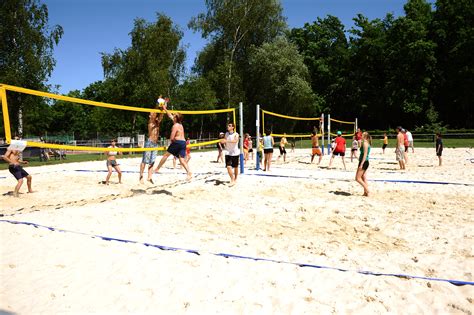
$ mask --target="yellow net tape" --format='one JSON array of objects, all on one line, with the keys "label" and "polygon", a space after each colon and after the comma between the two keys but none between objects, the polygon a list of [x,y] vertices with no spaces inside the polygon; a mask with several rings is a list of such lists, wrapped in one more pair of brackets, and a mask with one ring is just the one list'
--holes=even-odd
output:
[{"label": "yellow net tape", "polygon": [[333,121],[341,123],[350,124],[354,124],[355,126],[355,122],[350,122],[337,120],[332,118],[329,119],[332,121]]},{"label": "yellow net tape", "polygon": [[[44,92],[23,88],[4,84],[0,84],[0,88],[11,91],[44,97],[71,102],[101,107],[109,108],[132,111],[147,112],[147,113],[151,112],[164,113],[164,111],[159,109],[155,109],[138,107],[126,106],[87,100]],[[171,113],[192,114],[211,114],[216,113],[235,112],[235,108],[228,108],[230,109],[207,110],[196,111],[180,110],[167,110]]]},{"label": "yellow net tape", "polygon": [[[164,110],[136,107],[128,106],[105,103],[87,100],[45,92],[38,91],[5,84],[0,84],[0,99],[2,106],[6,142],[11,143],[11,130],[8,110],[6,90],[22,93],[38,96],[82,104],[129,111],[150,112],[164,113]],[[101,151],[99,152],[111,151],[107,148],[80,146],[62,145],[31,141],[27,141],[27,146],[43,148],[48,148],[69,150],[82,151]],[[193,111],[179,110],[167,110],[171,113],[192,114],[213,114],[218,113],[233,112],[234,124],[236,119],[235,108],[231,108],[227,109]],[[123,152],[136,152],[162,150],[166,150],[166,147],[161,147],[157,148],[118,148],[114,151]],[[197,147],[210,145],[218,143],[219,139],[210,141],[188,145],[190,147]]]},{"label": "yellow net tape", "polygon": [[[277,134],[272,133],[271,135],[275,137],[280,137],[297,138],[309,138],[313,135],[311,134]],[[316,135],[320,137],[324,135],[325,134],[318,134]]]},{"label": "yellow net tape", "polygon": [[[342,134],[343,138],[344,137],[354,136],[356,134],[354,133],[350,134]],[[337,137],[337,134],[333,133],[328,133],[332,136]]]},{"label": "yellow net tape", "polygon": [[[31,141],[27,141],[27,146],[33,147],[46,148],[59,149],[79,151],[93,151],[104,152],[109,151],[112,149],[105,147],[78,146],[54,144],[39,142]],[[147,148],[122,148],[118,147],[113,149],[114,151],[121,152],[134,152],[155,151],[163,151],[167,149],[167,147]],[[221,140],[212,140],[209,141],[187,145],[187,147],[195,147],[206,146],[218,143]]]},{"label": "yellow net tape", "polygon": [[322,119],[320,117],[316,118],[306,118],[300,117],[290,116],[279,114],[273,112],[267,111],[262,109],[262,113],[264,113],[283,118],[298,120],[318,120]]}]

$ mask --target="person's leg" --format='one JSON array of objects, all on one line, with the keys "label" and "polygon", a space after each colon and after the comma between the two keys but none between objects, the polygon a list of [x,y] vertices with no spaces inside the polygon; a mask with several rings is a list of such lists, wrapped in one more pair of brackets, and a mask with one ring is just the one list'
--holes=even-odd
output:
[{"label": "person's leg", "polygon": [[286,163],[286,152],[284,152],[283,157],[284,163]]},{"label": "person's leg", "polygon": [[18,179],[17,185],[15,187],[13,194],[14,197],[18,197],[19,195],[19,191],[23,183],[23,178],[19,178],[21,179]]},{"label": "person's leg", "polygon": [[319,153],[319,158],[317,166],[318,165],[321,163],[323,157],[322,152],[320,155]]},{"label": "person's leg", "polygon": [[118,174],[119,184],[121,184],[122,172],[119,166],[117,165],[114,167]]},{"label": "person's leg", "polygon": [[344,167],[344,170],[346,170],[345,157],[344,156],[340,157],[342,158],[342,162]]},{"label": "person's leg", "polygon": [[187,176],[187,180],[190,180],[192,178],[192,174],[186,161],[186,159],[180,156],[179,155],[179,160],[182,166],[186,170]]},{"label": "person's leg", "polygon": [[362,175],[362,179],[364,184],[365,196],[369,196],[369,191],[367,177],[367,170],[364,170]]},{"label": "person's leg", "polygon": [[271,164],[273,153],[269,153],[268,163],[267,161],[268,168],[267,171],[270,171]]},{"label": "person's leg", "polygon": [[234,184],[236,183],[239,171],[239,168],[238,167],[234,167],[233,172],[234,170]]},{"label": "person's leg", "polygon": [[33,193],[32,186],[32,177],[33,176],[29,175],[25,178],[27,178],[27,183],[28,191],[29,193]]},{"label": "person's leg", "polygon": [[230,184],[233,184],[234,180],[234,176],[232,172],[232,168],[230,165],[225,168],[227,169],[230,179]]},{"label": "person's leg", "polygon": [[311,157],[311,162],[309,163],[313,163],[314,158],[315,156],[315,154],[312,154]]},{"label": "person's leg", "polygon": [[143,182],[143,175],[145,167],[145,163],[142,161],[140,165],[140,171],[139,180],[142,184]]},{"label": "person's leg", "polygon": [[264,171],[268,170],[267,169],[268,154],[269,153],[264,153]]},{"label": "person's leg", "polygon": [[334,154],[332,154],[331,157],[330,162],[328,166],[328,169],[331,168],[332,163],[334,158]]},{"label": "person's leg", "polygon": [[172,153],[166,152],[165,152],[158,165],[155,170],[155,172],[159,172],[160,169],[166,161],[167,159],[171,154]]},{"label": "person's leg", "polygon": [[109,165],[107,166],[108,172],[106,179],[105,184],[109,184],[109,180],[112,174],[112,167],[113,166]]},{"label": "person's leg", "polygon": [[442,166],[442,156],[438,156],[439,162],[439,166]]}]

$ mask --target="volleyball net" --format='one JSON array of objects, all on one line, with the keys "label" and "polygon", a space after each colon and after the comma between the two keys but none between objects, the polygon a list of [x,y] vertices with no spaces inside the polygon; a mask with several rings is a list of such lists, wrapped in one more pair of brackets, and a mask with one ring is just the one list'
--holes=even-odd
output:
[{"label": "volleyball net", "polygon": [[[160,114],[164,113],[162,109],[127,106],[89,100],[28,89],[10,85],[0,84],[0,92],[1,110],[3,118],[3,127],[5,142],[10,144],[19,124],[33,124],[44,127],[44,130],[37,132],[43,134],[32,136],[26,135],[26,146],[31,147],[64,150],[102,152],[111,150],[105,147],[86,145],[77,145],[77,141],[49,141],[44,135],[48,130],[48,124],[40,121],[34,121],[35,114],[27,115],[29,108],[25,106],[18,116],[31,117],[23,122],[15,116],[14,122],[10,119],[10,115],[18,115],[18,109],[9,108],[8,101],[9,97],[15,96],[17,101],[20,96],[25,101],[41,103],[44,110],[49,110],[54,106],[65,106],[72,111],[62,110],[63,116],[68,116],[93,112],[97,108],[101,108],[100,115],[96,114],[93,118],[97,124],[113,125],[122,124],[112,132],[109,140],[118,137],[116,132],[120,127],[127,128],[127,124],[136,123],[138,116],[140,124],[136,124],[137,133],[148,133],[147,128],[148,115],[143,114],[156,113]],[[202,139],[202,134],[208,135],[209,141],[196,141],[188,147],[202,147],[215,144],[219,141],[218,136],[220,129],[226,126],[227,122],[232,121],[236,124],[236,112],[234,107],[227,109],[201,110],[167,110],[171,114],[178,113],[184,115],[185,129],[186,134],[201,135],[197,138]],[[155,148],[133,147],[119,147],[114,151],[123,152],[137,152],[161,150],[166,150],[166,146]],[[172,124],[168,118],[164,117],[160,129],[160,136],[169,130]],[[64,123],[67,130],[67,122],[60,120],[68,117],[57,116],[55,123]],[[38,111],[39,107],[35,107],[34,111]],[[186,116],[192,117],[189,121]],[[85,124],[92,123],[86,121]],[[201,115],[199,117],[193,115]],[[78,107],[81,107],[79,112]],[[126,132],[121,134],[126,135]]]},{"label": "volleyball net", "polygon": [[328,114],[328,126],[327,124],[328,135],[331,136],[335,137],[337,136],[337,132],[341,132],[342,136],[345,137],[351,137],[355,135],[357,127],[357,120],[350,122],[352,121],[344,121],[332,118]]},{"label": "volleyball net", "polygon": [[262,109],[262,125],[263,133],[270,131],[271,135],[276,137],[303,138],[309,138],[312,136],[312,132],[315,130],[319,137],[324,135],[324,116],[318,117],[302,117],[290,116],[272,112]]}]

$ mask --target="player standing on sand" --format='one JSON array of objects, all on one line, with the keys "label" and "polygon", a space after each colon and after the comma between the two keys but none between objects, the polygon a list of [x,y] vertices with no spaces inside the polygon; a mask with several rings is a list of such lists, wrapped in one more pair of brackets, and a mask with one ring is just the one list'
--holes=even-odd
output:
[{"label": "player standing on sand", "polygon": [[358,168],[357,169],[355,179],[364,189],[363,196],[369,196],[368,182],[366,176],[369,165],[369,157],[372,143],[372,139],[368,132],[363,132],[362,137],[362,144],[360,152]]},{"label": "player standing on sand", "polygon": [[113,169],[115,169],[118,174],[119,185],[120,183],[121,185],[122,172],[116,158],[117,154],[123,154],[114,150],[117,148],[116,143],[116,139],[111,140],[111,144],[108,148],[112,150],[110,150],[105,152],[107,159],[106,164],[108,172],[106,179],[103,183],[107,185],[109,184],[109,180],[112,174]]},{"label": "player standing on sand", "polygon": [[402,132],[403,127],[399,126],[396,129],[398,133],[397,136],[397,143],[395,151],[396,155],[396,159],[399,163],[401,171],[405,169],[405,157],[404,150],[405,152],[404,140],[404,136]]},{"label": "player standing on sand", "polygon": [[228,173],[230,177],[230,186],[235,185],[237,180],[238,174],[239,159],[240,155],[239,142],[239,134],[234,131],[235,127],[234,123],[228,123],[227,128],[228,130],[225,135],[224,139],[221,140],[221,143],[224,143],[226,151],[225,158],[225,162]]},{"label": "player standing on sand", "polygon": [[335,140],[335,147],[332,153],[332,154],[328,168],[331,168],[332,163],[335,156],[341,156],[343,165],[344,166],[344,170],[346,170],[346,166],[344,158],[345,156],[346,146],[346,142],[342,135],[342,131],[337,131],[337,136]]},{"label": "player standing on sand", "polygon": [[322,154],[321,150],[319,146],[319,139],[317,134],[319,129],[315,128],[312,133],[311,139],[312,145],[311,163],[313,163],[314,158],[317,154],[319,157],[318,165],[319,165],[322,159]]},{"label": "player standing on sand", "polygon": [[33,193],[32,186],[32,176],[27,173],[20,164],[26,165],[29,163],[20,159],[21,151],[8,148],[6,152],[2,157],[5,161],[9,163],[9,170],[12,175],[16,178],[18,182],[14,189],[13,196],[15,197],[19,197],[19,191],[23,183],[23,178],[27,178],[28,193]]}]

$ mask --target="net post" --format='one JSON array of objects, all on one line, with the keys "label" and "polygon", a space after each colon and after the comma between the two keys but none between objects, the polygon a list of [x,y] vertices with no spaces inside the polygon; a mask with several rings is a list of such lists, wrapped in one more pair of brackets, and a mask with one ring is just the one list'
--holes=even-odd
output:
[{"label": "net post", "polygon": [[331,117],[330,119],[330,114],[328,114],[327,129],[328,133],[327,138],[328,142],[327,147],[328,156],[330,153],[330,148],[331,144],[330,137],[331,130],[330,125]]},{"label": "net post", "polygon": [[11,131],[9,115],[7,102],[6,91],[5,87],[1,86],[0,87],[0,101],[2,105],[3,116],[6,142],[8,144],[12,143],[11,142]]},{"label": "net post", "polygon": [[256,106],[256,151],[255,157],[256,155],[256,170],[258,171],[260,168],[260,163],[258,153],[259,155],[260,139],[259,131],[260,125],[260,106],[258,103]]},{"label": "net post", "polygon": [[324,140],[324,114],[325,113],[321,114],[321,123],[320,126],[322,127],[318,129],[321,131],[321,138],[322,142],[321,146],[322,150],[321,150],[322,155],[324,155],[324,149],[325,145]]},{"label": "net post", "polygon": [[241,102],[239,102],[239,109],[240,129],[239,127],[240,133],[239,141],[240,143],[240,173],[243,174],[244,172],[244,163],[243,144],[243,103]]},{"label": "net post", "polygon": [[356,116],[355,121],[354,135],[357,131],[358,127],[358,119]]}]

